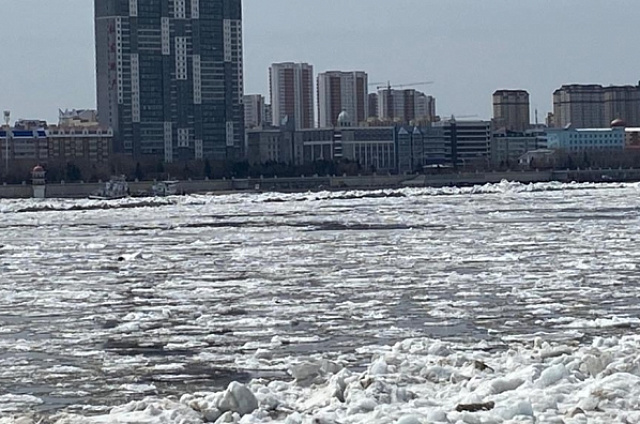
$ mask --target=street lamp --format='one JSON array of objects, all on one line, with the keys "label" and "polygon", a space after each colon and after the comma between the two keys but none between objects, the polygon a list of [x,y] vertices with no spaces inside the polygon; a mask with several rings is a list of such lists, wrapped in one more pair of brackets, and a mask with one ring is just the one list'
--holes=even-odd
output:
[{"label": "street lamp", "polygon": [[3,114],[4,116],[4,120],[6,128],[5,149],[5,175],[9,175],[9,147],[11,135],[10,118],[11,114],[9,110],[5,110]]}]

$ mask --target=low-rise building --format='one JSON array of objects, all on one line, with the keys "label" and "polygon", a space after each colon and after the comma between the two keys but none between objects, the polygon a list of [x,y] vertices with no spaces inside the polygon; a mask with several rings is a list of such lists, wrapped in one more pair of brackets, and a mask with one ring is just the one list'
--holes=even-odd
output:
[{"label": "low-rise building", "polygon": [[11,128],[0,130],[0,157],[5,161],[13,162],[23,160],[28,160],[33,163],[46,161],[48,154],[48,148],[47,135],[45,129],[25,129],[17,126]]},{"label": "low-rise building", "polygon": [[257,129],[247,131],[248,159],[251,164],[274,162],[286,163],[296,165],[320,161],[335,161],[346,160],[359,163],[362,168],[382,172],[403,173],[421,169],[424,164],[424,134],[419,128],[398,126],[370,127],[353,126],[348,114],[341,114],[338,126],[331,128],[301,129],[296,130],[289,125],[279,128]]},{"label": "low-rise building", "polygon": [[[491,135],[491,122],[476,120],[459,120],[453,119],[438,122],[433,124],[428,131],[426,151],[434,153],[439,152],[445,155],[439,159],[442,165],[451,166],[455,168],[461,167],[484,168],[489,167]],[[431,161],[427,155],[427,163]]]},{"label": "low-rise building", "polygon": [[21,121],[11,128],[0,130],[0,158],[5,161],[8,153],[8,160],[13,163],[24,160],[30,163],[37,163],[44,164],[48,161],[58,159],[72,161],[86,161],[87,163],[104,164],[108,163],[112,150],[113,131],[109,129],[103,129],[98,126],[70,126],[66,127],[56,126],[47,126],[45,122],[37,121],[38,125],[31,127],[25,121]]},{"label": "low-rise building", "polygon": [[640,150],[640,127],[626,127],[625,130],[625,139],[626,137],[625,145],[626,149]]},{"label": "low-rise building", "polygon": [[[413,162],[411,158],[405,158],[398,155],[398,141],[406,142],[405,136],[398,138],[398,132],[395,127],[338,127],[328,129],[312,129],[296,132],[294,136],[295,146],[294,151],[298,153],[296,160],[296,164],[306,163],[324,160],[332,161],[345,160],[357,162],[362,168],[383,172],[406,172],[405,164]],[[411,152],[403,150],[403,154],[410,155]]]},{"label": "low-rise building", "polygon": [[626,145],[626,132],[624,126],[619,126],[614,122],[611,128],[574,128],[570,126],[561,129],[555,128],[547,130],[547,144],[549,149],[562,150],[569,152],[576,152],[588,150],[624,150]]},{"label": "low-rise building", "polygon": [[288,147],[292,144],[286,142],[290,139],[291,133],[274,127],[268,128],[258,128],[247,130],[247,151],[248,155],[247,159],[250,164],[256,164],[272,162],[291,164],[293,156]]},{"label": "low-rise building", "polygon": [[542,133],[530,131],[520,132],[515,132],[506,130],[502,130],[493,133],[491,141],[491,163],[492,167],[497,168],[510,167],[518,164],[519,160],[526,152],[546,148],[547,145],[546,136]]},{"label": "low-rise building", "polygon": [[518,158],[518,163],[521,167],[529,169],[551,168],[555,166],[555,151],[550,149],[535,149],[537,150],[532,150],[525,153]]},{"label": "low-rise building", "polygon": [[432,126],[423,127],[422,131],[425,136],[424,148],[425,165],[438,168],[439,167],[451,166],[451,162],[447,162],[447,149],[451,145],[447,146],[444,134],[444,125],[430,125]]}]

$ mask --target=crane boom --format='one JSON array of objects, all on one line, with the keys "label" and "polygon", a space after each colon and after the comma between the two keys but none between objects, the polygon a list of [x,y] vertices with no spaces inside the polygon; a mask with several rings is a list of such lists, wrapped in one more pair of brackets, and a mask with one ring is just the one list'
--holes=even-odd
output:
[{"label": "crane boom", "polygon": [[392,85],[389,81],[386,86],[382,85],[376,87],[378,90],[387,89],[401,88],[417,86],[434,84],[434,81],[426,81],[422,82],[408,83],[402,84]]}]

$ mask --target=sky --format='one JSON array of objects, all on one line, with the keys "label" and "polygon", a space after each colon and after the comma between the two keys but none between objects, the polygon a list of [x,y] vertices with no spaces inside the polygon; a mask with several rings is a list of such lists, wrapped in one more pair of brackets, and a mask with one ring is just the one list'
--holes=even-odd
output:
[{"label": "sky", "polygon": [[[562,85],[570,83],[637,84],[640,79],[640,54],[637,35],[640,19],[638,0],[289,0],[244,0],[245,92],[268,95],[268,68],[271,63],[283,61],[304,61],[314,65],[316,73],[331,70],[362,70],[368,73],[370,82],[389,81],[393,84],[433,81],[431,85],[414,87],[436,97],[438,115],[491,117],[491,94],[498,89],[527,89],[531,95],[532,111],[538,108],[541,123],[552,108],[552,92]],[[1,10],[0,109],[12,110],[12,118],[44,119],[56,122],[58,108],[95,108],[95,71],[92,0],[3,0]]]}]

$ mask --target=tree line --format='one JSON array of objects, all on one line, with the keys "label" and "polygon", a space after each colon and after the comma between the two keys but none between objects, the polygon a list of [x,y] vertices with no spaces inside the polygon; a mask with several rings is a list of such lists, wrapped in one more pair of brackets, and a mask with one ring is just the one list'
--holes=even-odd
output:
[{"label": "tree line", "polygon": [[[160,158],[146,158],[139,160],[123,156],[114,156],[109,164],[98,164],[85,161],[54,160],[41,164],[45,169],[47,182],[91,182],[106,181],[116,175],[124,175],[129,180],[144,181],[174,179],[180,180],[248,178],[260,178],[340,175],[354,176],[361,175],[370,175],[378,171],[373,167],[364,167],[357,162],[344,159],[336,161],[323,160],[297,165],[273,161],[259,164],[251,164],[246,161],[217,161],[208,159],[166,163]],[[547,160],[538,162],[534,161],[526,168],[533,169],[563,169],[612,168],[640,168],[640,149],[619,151],[601,150],[576,152],[557,151]],[[2,182],[10,184],[18,184],[31,181],[31,169],[38,164],[31,160],[18,160],[12,162],[8,169],[1,170]],[[437,172],[476,171],[495,171],[516,170],[523,167],[517,163],[509,162],[491,166],[487,160],[468,163],[461,169],[452,169],[448,167],[438,168]],[[420,168],[414,172],[422,172]]]}]

